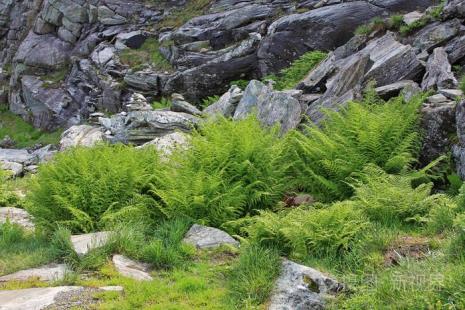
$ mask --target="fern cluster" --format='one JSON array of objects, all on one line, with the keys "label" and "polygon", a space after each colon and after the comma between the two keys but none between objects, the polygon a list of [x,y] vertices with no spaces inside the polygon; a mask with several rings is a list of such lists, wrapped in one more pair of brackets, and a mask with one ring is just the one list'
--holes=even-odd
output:
[{"label": "fern cluster", "polygon": [[418,110],[424,98],[419,96],[405,104],[401,97],[393,99],[386,103],[380,103],[378,99],[370,96],[362,102],[354,102],[349,104],[347,108],[339,112],[327,112],[327,119],[320,128],[315,126],[307,126],[303,132],[295,131],[289,136],[287,148],[287,161],[292,163],[291,172],[294,177],[294,183],[297,188],[307,191],[323,201],[329,201],[348,198],[352,195],[353,189],[349,184],[353,176],[362,171],[367,164],[375,164],[390,173],[398,173],[413,162],[418,151],[420,138],[418,132],[419,115]]},{"label": "fern cluster", "polygon": [[277,213],[265,211],[252,219],[252,223],[243,230],[252,242],[267,247],[280,249],[281,254],[302,258],[307,256],[322,257],[342,255],[351,250],[369,225],[368,221],[361,210],[354,207],[354,203],[350,201],[344,201],[320,209],[303,207]]},{"label": "fern cluster", "polygon": [[198,131],[193,133],[189,150],[180,150],[172,156],[162,182],[156,182],[151,192],[161,209],[171,217],[186,216],[208,225],[218,226],[227,221],[241,217],[247,214],[255,214],[256,210],[272,208],[282,196],[287,186],[285,175],[285,164],[279,161],[282,150],[282,145],[277,128],[269,129],[262,128],[256,118],[252,116],[238,122],[233,122],[224,118],[204,123]]},{"label": "fern cluster", "polygon": [[58,226],[66,227],[73,232],[88,232],[102,229],[111,222],[116,222],[122,219],[130,220],[138,218],[144,218],[149,219],[158,216],[150,206],[151,200],[142,195],[148,183],[158,171],[160,167],[156,152],[150,148],[140,150],[120,145],[112,146],[100,145],[93,148],[76,148],[57,155],[53,161],[40,167],[37,177],[33,179],[27,206],[28,211],[33,215],[38,225],[46,230],[53,230]]}]

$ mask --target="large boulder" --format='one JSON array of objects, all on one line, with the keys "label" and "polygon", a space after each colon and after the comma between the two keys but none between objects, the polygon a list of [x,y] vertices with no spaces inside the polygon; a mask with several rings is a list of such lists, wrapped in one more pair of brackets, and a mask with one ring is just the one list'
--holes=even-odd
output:
[{"label": "large boulder", "polygon": [[306,266],[300,265],[288,260],[284,260],[282,264],[282,270],[273,290],[268,309],[270,310],[299,309],[314,309],[321,310],[325,308],[325,300],[326,296],[336,295],[344,289],[344,285],[327,276],[315,269]]},{"label": "large boulder", "polygon": [[386,11],[379,7],[366,2],[358,1],[353,2],[337,4],[308,11],[304,13],[285,16],[277,20],[269,27],[267,36],[262,42],[258,51],[259,65],[260,73],[263,75],[274,73],[288,66],[292,60],[310,50],[332,50],[346,43],[353,35],[355,29],[375,17],[383,15]]},{"label": "large boulder", "polygon": [[258,120],[265,126],[273,126],[277,124],[280,125],[281,133],[285,133],[294,128],[300,123],[302,112],[300,102],[287,92],[277,91],[273,91],[271,87],[266,85],[261,82],[253,79],[248,85],[234,113],[234,120],[244,119],[249,114],[256,112]]},{"label": "large boulder", "polygon": [[104,135],[99,127],[97,127],[86,125],[77,125],[71,127],[64,132],[61,137],[60,144],[60,150],[65,150],[72,147],[80,146],[91,147],[98,143],[103,141]]},{"label": "large boulder", "polygon": [[199,249],[205,249],[218,247],[223,245],[227,245],[238,246],[239,242],[237,241],[228,234],[227,233],[216,228],[203,226],[202,225],[194,224],[189,230],[186,234],[183,240],[185,243],[190,244],[194,246]]},{"label": "large boulder", "polygon": [[423,90],[438,89],[444,88],[448,89],[456,87],[458,83],[453,73],[452,74],[451,66],[448,60],[448,56],[443,47],[435,48],[431,56],[429,57],[426,68],[426,73],[423,79],[422,86]]}]

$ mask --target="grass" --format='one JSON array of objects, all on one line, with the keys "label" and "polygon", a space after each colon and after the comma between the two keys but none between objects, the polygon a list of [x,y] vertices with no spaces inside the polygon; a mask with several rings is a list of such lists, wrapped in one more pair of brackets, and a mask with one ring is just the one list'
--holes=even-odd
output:
[{"label": "grass", "polygon": [[167,28],[177,28],[183,25],[187,22],[193,18],[201,15],[206,12],[207,7],[211,4],[211,0],[192,0],[194,1],[189,1],[181,8],[177,8],[172,10],[169,15],[166,16],[163,20],[158,23],[158,29]]},{"label": "grass", "polygon": [[57,71],[51,73],[47,75],[41,76],[40,79],[44,82],[42,86],[45,88],[57,88],[65,79],[69,71],[69,67],[65,67]]},{"label": "grass", "polygon": [[160,44],[157,39],[153,38],[148,38],[140,48],[136,49],[125,49],[120,52],[119,56],[122,63],[129,66],[131,68],[137,69],[144,65],[150,65],[159,70],[171,72],[173,69],[171,65],[167,59],[162,55],[159,49],[160,48]]},{"label": "grass", "polygon": [[161,109],[165,109],[171,107],[172,103],[171,100],[164,97],[163,97],[158,101],[153,101],[151,105],[154,110]]},{"label": "grass", "polygon": [[38,130],[18,116],[8,111],[0,109],[0,140],[7,136],[16,142],[15,147],[18,148],[24,148],[31,147],[37,144],[47,145],[48,144],[58,144],[61,138],[62,130],[58,130],[50,133]]}]

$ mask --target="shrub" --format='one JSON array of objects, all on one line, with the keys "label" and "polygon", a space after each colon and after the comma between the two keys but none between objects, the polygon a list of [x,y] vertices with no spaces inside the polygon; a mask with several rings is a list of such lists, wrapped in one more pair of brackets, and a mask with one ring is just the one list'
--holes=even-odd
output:
[{"label": "shrub", "polygon": [[354,186],[355,190],[354,200],[357,207],[361,209],[371,220],[385,224],[410,223],[421,223],[425,221],[429,222],[431,230],[441,232],[444,228],[452,226],[453,212],[455,205],[453,201],[443,194],[430,195],[432,188],[432,183],[426,184],[421,184],[416,187],[412,187],[412,179],[411,175],[392,175],[388,174],[378,167],[371,165],[364,169],[362,179],[356,182]]},{"label": "shrub", "polygon": [[157,109],[164,109],[168,108],[172,105],[172,101],[171,100],[164,97],[162,97],[159,101],[155,101],[151,103],[152,108],[156,110]]},{"label": "shrub", "polygon": [[307,126],[303,132],[294,132],[290,135],[288,140],[286,160],[292,164],[290,173],[294,178],[294,186],[310,193],[322,201],[328,201],[347,198],[353,194],[353,188],[349,185],[353,176],[362,171],[367,164],[375,164],[390,173],[398,173],[414,161],[419,148],[419,135],[417,131],[419,119],[418,110],[423,101],[423,96],[418,96],[405,104],[400,96],[384,104],[378,104],[379,99],[374,99],[370,96],[362,102],[349,103],[347,107],[340,112],[328,111],[326,120],[320,128],[313,125]]},{"label": "shrub", "polygon": [[268,249],[255,245],[251,245],[243,249],[240,255],[238,262],[233,266],[229,276],[228,287],[230,292],[230,296],[236,305],[243,309],[259,305],[266,301],[273,287],[275,280],[279,275],[281,267],[281,260],[278,251],[273,249]]},{"label": "shrub", "polygon": [[319,209],[309,208],[300,208],[294,209],[288,212],[274,213],[266,211],[255,217],[253,223],[244,229],[252,243],[256,243],[267,247],[278,248],[282,254],[289,255],[302,258],[306,256],[319,257],[335,257],[339,255],[343,255],[350,251],[357,242],[369,224],[361,210],[354,207],[354,203],[350,201],[345,201],[336,203],[328,207]]},{"label": "shrub", "polygon": [[58,154],[53,161],[40,167],[37,177],[33,180],[28,198],[28,210],[34,217],[37,224],[45,230],[52,230],[59,226],[67,228],[72,232],[88,232],[102,229],[107,225],[121,220],[126,221],[141,219],[153,219],[157,217],[156,208],[150,208],[151,199],[146,199],[141,195],[152,176],[156,176],[160,168],[156,152],[150,148],[140,150],[121,145],[113,146],[100,145],[93,148],[77,148]]},{"label": "shrub", "polygon": [[176,217],[182,215],[209,225],[218,226],[225,222],[249,214],[253,214],[259,209],[272,208],[281,197],[287,185],[284,176],[285,164],[279,161],[282,145],[277,128],[269,129],[263,129],[255,117],[251,116],[243,120],[236,122],[222,118],[218,120],[204,123],[200,129],[194,133],[190,143],[191,147],[187,150],[180,150],[172,156],[169,168],[163,178],[163,187],[155,187],[151,192],[155,199],[163,210],[171,217]]},{"label": "shrub", "polygon": [[304,54],[294,61],[289,68],[283,69],[279,74],[266,77],[264,79],[270,79],[275,81],[274,89],[281,90],[293,88],[315,67],[324,59],[327,57],[327,53],[319,51],[311,51]]}]

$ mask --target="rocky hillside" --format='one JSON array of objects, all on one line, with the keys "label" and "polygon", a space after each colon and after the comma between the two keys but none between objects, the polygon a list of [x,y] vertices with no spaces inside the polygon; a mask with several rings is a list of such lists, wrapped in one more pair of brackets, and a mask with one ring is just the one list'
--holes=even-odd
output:
[{"label": "rocky hillside", "polygon": [[358,309],[465,309],[465,125],[465,0],[359,0],[252,1],[244,0],[191,1],[173,0],[0,0],[0,309]]}]

